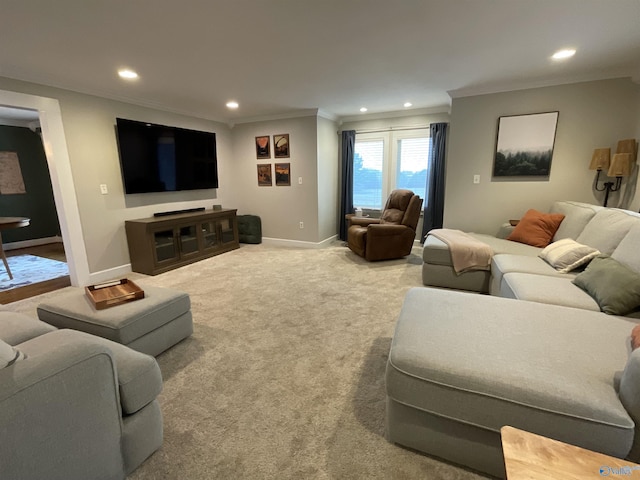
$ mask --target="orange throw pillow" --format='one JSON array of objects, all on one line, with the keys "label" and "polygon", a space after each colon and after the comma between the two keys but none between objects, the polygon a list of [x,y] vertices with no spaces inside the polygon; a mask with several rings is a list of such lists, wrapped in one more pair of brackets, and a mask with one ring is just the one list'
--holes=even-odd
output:
[{"label": "orange throw pillow", "polygon": [[632,330],[631,335],[631,342],[632,350],[634,350],[639,347],[640,347],[640,325],[636,325]]},{"label": "orange throw pillow", "polygon": [[543,213],[533,209],[529,209],[525,214],[517,225],[507,239],[513,241],[543,248],[549,245],[554,235],[565,216],[562,214],[551,214]]}]

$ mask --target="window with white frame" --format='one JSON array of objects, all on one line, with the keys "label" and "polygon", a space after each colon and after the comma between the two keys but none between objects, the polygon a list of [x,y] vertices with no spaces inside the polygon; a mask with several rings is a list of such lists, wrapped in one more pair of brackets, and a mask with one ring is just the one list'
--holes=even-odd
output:
[{"label": "window with white frame", "polygon": [[409,189],[424,199],[425,195],[428,162],[430,143],[428,129],[409,130],[356,134],[354,154],[353,199],[354,207],[369,209],[381,210],[391,191],[395,189]]}]

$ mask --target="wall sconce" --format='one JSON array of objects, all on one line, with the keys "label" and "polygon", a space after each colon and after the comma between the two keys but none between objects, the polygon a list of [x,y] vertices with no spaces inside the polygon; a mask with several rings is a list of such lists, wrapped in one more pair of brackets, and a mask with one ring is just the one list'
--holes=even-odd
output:
[{"label": "wall sconce", "polygon": [[[622,182],[622,177],[629,176],[632,169],[632,165],[635,161],[635,151],[636,146],[635,139],[618,141],[617,152],[611,159],[610,148],[599,148],[594,150],[589,168],[591,170],[597,170],[595,185],[596,191],[605,191],[604,205],[606,208],[610,192],[614,192],[620,190]],[[598,185],[601,170],[607,170],[607,176],[616,178],[615,183],[611,181],[604,182],[601,189]]]}]

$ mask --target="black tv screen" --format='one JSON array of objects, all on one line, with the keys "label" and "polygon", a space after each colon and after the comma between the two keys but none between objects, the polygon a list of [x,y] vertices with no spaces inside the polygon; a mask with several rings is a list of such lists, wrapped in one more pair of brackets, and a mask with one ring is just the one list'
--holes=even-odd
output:
[{"label": "black tv screen", "polygon": [[117,118],[116,124],[118,147],[125,191],[128,194],[218,188],[217,158],[215,133],[191,130]]}]

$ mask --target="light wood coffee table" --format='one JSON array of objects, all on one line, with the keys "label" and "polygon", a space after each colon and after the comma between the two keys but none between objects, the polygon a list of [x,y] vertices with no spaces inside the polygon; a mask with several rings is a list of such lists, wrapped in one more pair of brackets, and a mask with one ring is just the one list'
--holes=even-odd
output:
[{"label": "light wood coffee table", "polygon": [[506,471],[508,480],[577,480],[594,479],[606,477],[626,477],[636,475],[640,478],[640,471],[636,472],[640,465],[634,463],[581,448],[508,426],[504,426],[501,430],[502,444],[504,454]]}]

